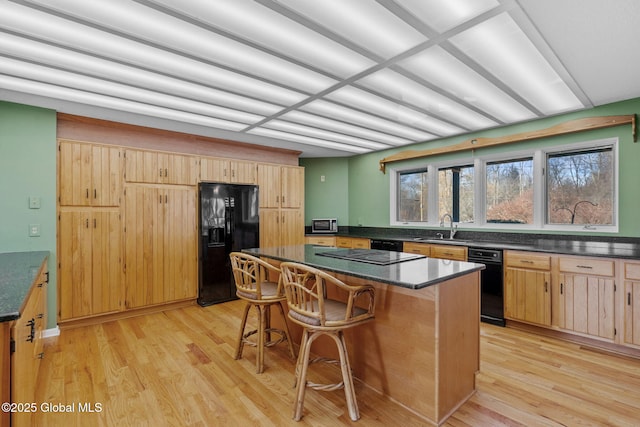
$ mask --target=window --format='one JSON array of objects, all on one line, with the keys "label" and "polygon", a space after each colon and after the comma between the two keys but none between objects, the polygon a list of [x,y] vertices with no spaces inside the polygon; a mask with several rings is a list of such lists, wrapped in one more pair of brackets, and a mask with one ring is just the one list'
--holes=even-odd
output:
[{"label": "window", "polygon": [[533,157],[521,159],[496,162],[487,162],[486,167],[486,223],[529,224],[533,224],[533,203],[534,199],[533,184]]},{"label": "window", "polygon": [[446,214],[452,215],[453,221],[457,222],[470,223],[474,221],[474,166],[461,166],[442,168],[438,170],[438,204],[439,218]]},{"label": "window", "polygon": [[456,154],[454,158],[404,169],[393,169],[390,180],[391,188],[390,225],[440,228],[440,219],[447,213],[460,227],[481,228],[575,232],[618,232],[618,141],[615,137],[601,140],[580,142],[555,146],[532,147],[510,152],[505,148],[484,155],[464,153]]},{"label": "window", "polygon": [[427,168],[424,169],[411,171],[403,171],[398,174],[397,207],[396,220],[402,222],[425,222],[429,219],[427,213],[428,181]]},{"label": "window", "polygon": [[547,224],[589,225],[593,224],[608,225],[613,225],[614,165],[613,147],[609,146],[596,149],[548,154],[546,161],[546,184]]}]

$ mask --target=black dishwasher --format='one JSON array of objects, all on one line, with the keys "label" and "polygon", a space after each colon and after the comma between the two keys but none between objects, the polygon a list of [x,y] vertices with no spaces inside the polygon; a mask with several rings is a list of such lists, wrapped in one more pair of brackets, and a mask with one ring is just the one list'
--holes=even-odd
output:
[{"label": "black dishwasher", "polygon": [[403,250],[403,241],[387,240],[375,239],[371,239],[370,244],[370,249],[378,249],[391,251],[402,252]]},{"label": "black dishwasher", "polygon": [[480,263],[485,264],[486,268],[481,271],[481,321],[501,326],[505,326],[503,301],[503,273],[502,250],[497,249],[472,248],[471,246],[468,250],[468,262]]}]

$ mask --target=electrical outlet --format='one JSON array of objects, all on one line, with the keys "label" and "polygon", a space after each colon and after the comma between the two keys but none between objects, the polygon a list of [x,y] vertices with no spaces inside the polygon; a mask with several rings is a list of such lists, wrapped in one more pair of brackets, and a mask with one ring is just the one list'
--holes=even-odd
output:
[{"label": "electrical outlet", "polygon": [[29,208],[32,209],[40,209],[41,205],[41,202],[40,197],[31,196],[30,198],[29,196]]},{"label": "electrical outlet", "polygon": [[30,224],[29,227],[29,236],[32,237],[36,237],[40,236],[40,224]]}]

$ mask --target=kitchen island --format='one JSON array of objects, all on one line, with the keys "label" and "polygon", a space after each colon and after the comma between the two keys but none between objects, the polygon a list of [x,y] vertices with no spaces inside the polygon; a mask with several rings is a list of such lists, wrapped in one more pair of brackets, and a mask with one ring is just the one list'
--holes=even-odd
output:
[{"label": "kitchen island", "polygon": [[[375,320],[354,330],[345,331],[354,377],[363,383],[420,415],[432,425],[440,425],[475,392],[475,376],[479,369],[480,271],[485,267],[481,264],[417,257],[387,264],[377,264],[371,261],[341,259],[331,256],[331,251],[339,255],[342,249],[309,245],[247,249],[244,252],[267,259],[274,264],[284,261],[298,262],[327,271],[348,284],[373,284],[376,292]],[[313,351],[322,356],[335,357],[335,346],[329,341],[318,340]],[[293,335],[299,340],[300,331],[293,327]]]}]

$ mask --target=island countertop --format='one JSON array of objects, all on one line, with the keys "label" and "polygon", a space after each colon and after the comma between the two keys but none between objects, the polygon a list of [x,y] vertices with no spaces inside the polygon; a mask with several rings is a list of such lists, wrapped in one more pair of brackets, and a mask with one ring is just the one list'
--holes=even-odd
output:
[{"label": "island countertop", "polygon": [[369,263],[339,259],[318,255],[321,252],[338,251],[342,248],[308,245],[301,245],[266,248],[256,248],[244,249],[243,252],[256,256],[272,258],[276,260],[302,263],[316,268],[411,289],[420,289],[486,268],[483,264],[423,257],[387,265],[378,265]]},{"label": "island countertop", "polygon": [[39,272],[42,264],[49,255],[47,251],[35,251],[33,252],[24,252],[0,253],[0,322],[4,322],[12,320],[18,319],[20,315],[20,311]]}]

